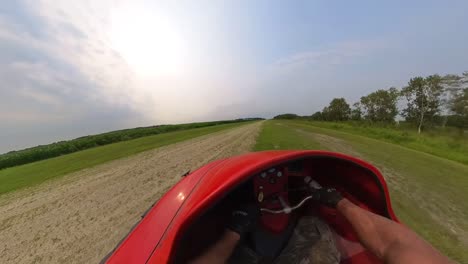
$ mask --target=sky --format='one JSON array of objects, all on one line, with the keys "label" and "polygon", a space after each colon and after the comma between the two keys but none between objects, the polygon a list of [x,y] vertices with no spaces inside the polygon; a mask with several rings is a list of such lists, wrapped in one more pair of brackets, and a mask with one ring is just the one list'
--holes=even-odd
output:
[{"label": "sky", "polygon": [[0,153],[118,129],[167,123],[176,123],[249,117],[270,117],[284,112],[309,115],[323,108],[333,97],[344,97],[351,104],[362,96],[378,89],[404,86],[410,78],[419,75],[458,73],[468,70],[468,1],[454,1],[288,1],[252,0],[210,1],[68,0],[3,0],[0,6]]}]

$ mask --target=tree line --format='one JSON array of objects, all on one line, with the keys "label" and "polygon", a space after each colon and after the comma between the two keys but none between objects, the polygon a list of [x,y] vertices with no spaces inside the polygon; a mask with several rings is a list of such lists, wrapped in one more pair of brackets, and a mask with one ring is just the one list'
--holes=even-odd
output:
[{"label": "tree line", "polygon": [[153,135],[170,132],[205,127],[233,123],[259,120],[262,118],[245,118],[243,119],[229,120],[171,125],[162,125],[121,130],[95,135],[86,136],[78,138],[72,140],[62,141],[46,145],[42,145],[17,151],[11,151],[5,154],[0,155],[0,169],[16,166],[59,156],[95,147],[109,144],[138,138]]},{"label": "tree line", "polygon": [[[399,89],[392,87],[388,89],[380,89],[362,97],[351,106],[348,103],[344,98],[335,98],[321,111],[316,112],[307,118],[322,121],[346,121],[350,120],[370,122],[371,123],[381,123],[392,124],[396,122],[396,118],[399,114],[408,122],[414,125],[420,134],[425,128],[433,126],[452,126],[464,129],[468,128],[468,72],[464,72],[461,76],[452,74],[443,76],[436,74],[425,77],[415,77],[410,79],[407,85]],[[292,114],[288,114],[290,120]],[[398,107],[403,104],[406,106]]]}]

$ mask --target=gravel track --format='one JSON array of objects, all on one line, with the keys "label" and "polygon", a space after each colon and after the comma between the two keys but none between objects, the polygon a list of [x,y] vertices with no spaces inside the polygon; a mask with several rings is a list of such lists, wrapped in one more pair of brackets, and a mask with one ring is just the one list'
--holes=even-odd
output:
[{"label": "gravel track", "polygon": [[186,172],[214,160],[244,153],[250,151],[260,130],[261,121],[236,128],[200,137],[149,151],[70,174],[59,179],[50,181],[35,187],[22,190],[0,197],[0,263],[97,263],[127,234],[130,229],[140,218],[141,214],[163,195],[170,187],[180,180],[180,176]]}]

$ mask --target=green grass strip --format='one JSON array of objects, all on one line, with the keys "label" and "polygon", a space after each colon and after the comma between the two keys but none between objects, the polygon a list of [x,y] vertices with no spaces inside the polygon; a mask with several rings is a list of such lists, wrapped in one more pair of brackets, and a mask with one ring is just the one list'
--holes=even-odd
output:
[{"label": "green grass strip", "polygon": [[453,128],[439,129],[434,129],[418,135],[414,128],[402,127],[398,129],[394,128],[386,127],[371,126],[364,123],[328,122],[306,121],[296,121],[299,123],[330,129],[336,130],[372,138],[399,145],[447,159],[448,159],[468,165],[468,137],[460,130],[454,130]]}]

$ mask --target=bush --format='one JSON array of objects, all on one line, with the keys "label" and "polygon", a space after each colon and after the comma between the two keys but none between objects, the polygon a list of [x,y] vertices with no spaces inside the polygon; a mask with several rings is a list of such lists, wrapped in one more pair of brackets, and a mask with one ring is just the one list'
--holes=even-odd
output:
[{"label": "bush", "polygon": [[295,114],[287,113],[288,114],[283,114],[275,116],[274,119],[298,119],[299,117],[299,116]]}]

